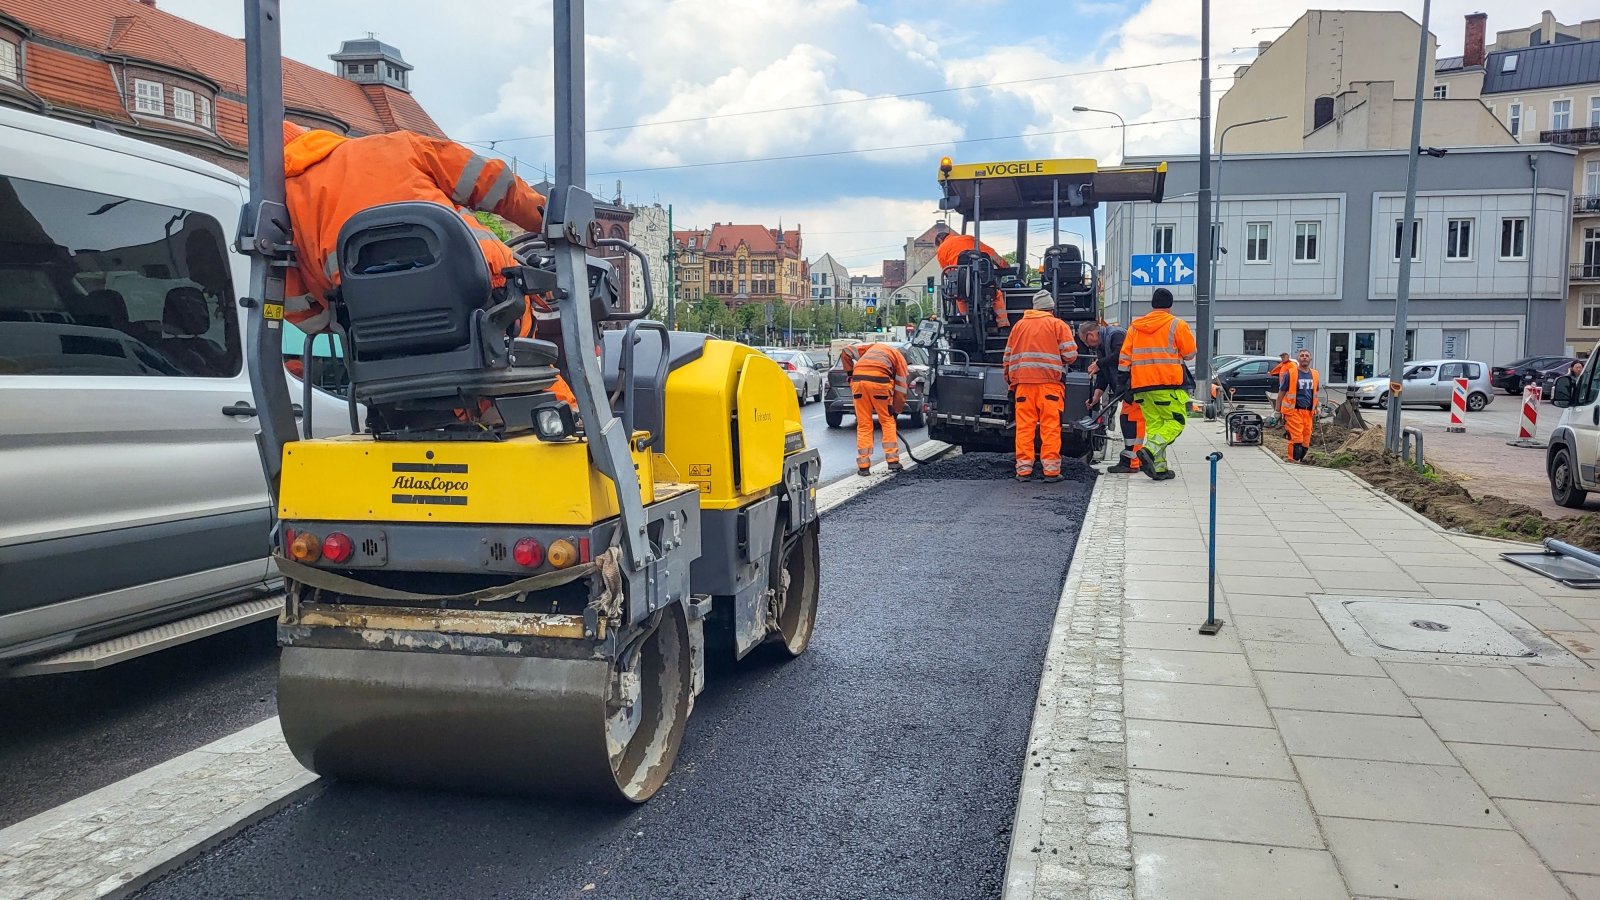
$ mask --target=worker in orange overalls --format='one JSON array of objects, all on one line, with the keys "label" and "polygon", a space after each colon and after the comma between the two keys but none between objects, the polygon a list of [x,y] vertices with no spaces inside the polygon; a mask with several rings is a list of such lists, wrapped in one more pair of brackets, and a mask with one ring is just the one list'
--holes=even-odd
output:
[{"label": "worker in orange overalls", "polygon": [[1146,476],[1159,481],[1175,477],[1167,465],[1166,452],[1185,428],[1190,400],[1188,389],[1193,381],[1186,364],[1193,361],[1197,350],[1195,339],[1187,323],[1169,313],[1175,299],[1167,288],[1156,288],[1152,293],[1150,312],[1133,321],[1125,338],[1119,361],[1119,371],[1124,375],[1145,420],[1146,434],[1143,445],[1138,452],[1139,468]]},{"label": "worker in orange overalls", "polygon": [[[974,236],[944,232],[935,239],[936,257],[942,271],[957,266],[961,254],[969,250],[979,249],[992,260],[997,268],[1003,269],[1009,266],[1005,259],[990,246],[977,241]],[[1004,328],[1010,324],[1003,293],[997,288],[994,297],[994,309],[998,327]],[[958,312],[965,315],[968,310],[965,298],[957,298]]]},{"label": "worker in orange overalls", "polygon": [[1301,349],[1296,363],[1290,363],[1279,379],[1280,407],[1289,436],[1286,446],[1286,459],[1291,462],[1305,463],[1310,446],[1315,418],[1320,398],[1320,374],[1313,368],[1310,350]]},{"label": "worker in orange overalls", "polygon": [[909,389],[909,376],[906,360],[898,348],[886,343],[864,343],[847,346],[840,354],[840,362],[850,379],[857,427],[857,475],[869,476],[874,437],[873,419],[875,415],[882,430],[882,443],[888,470],[892,472],[901,472],[896,418],[904,407]]},{"label": "worker in orange overalls", "polygon": [[[532,232],[542,230],[546,198],[513,174],[502,160],[485,158],[453,142],[400,131],[351,139],[287,122],[283,123],[286,201],[299,265],[286,274],[285,317],[310,335],[331,330],[332,312],[328,299],[338,286],[340,271],[336,255],[339,230],[357,213],[382,204],[415,201],[495,213]],[[465,212],[461,218],[473,230],[494,288],[505,287],[504,269],[520,264],[513,253],[492,231]],[[518,336],[529,337],[535,328],[531,300],[525,299],[528,307],[515,329]],[[577,405],[567,384],[558,376],[553,392],[570,405]]]},{"label": "worker in orange overalls", "polygon": [[1068,367],[1077,360],[1078,350],[1071,327],[1054,315],[1055,300],[1048,290],[1040,290],[1033,297],[1033,309],[1027,310],[1011,330],[1003,358],[1004,378],[1014,394],[1015,428],[1015,474],[1018,481],[1032,478],[1035,463],[1034,446],[1036,433],[1045,482],[1055,482],[1061,479],[1061,424],[1065,395],[1064,380]]},{"label": "worker in orange overalls", "polygon": [[1280,405],[1280,397],[1277,391],[1283,375],[1287,371],[1295,366],[1288,353],[1282,351],[1279,355],[1279,362],[1268,372],[1272,379],[1268,392],[1269,408],[1276,413]]},{"label": "worker in orange overalls", "polygon": [[[1120,327],[1106,325],[1096,321],[1087,321],[1080,326],[1079,335],[1085,346],[1096,351],[1096,359],[1090,363],[1089,372],[1095,378],[1093,395],[1086,405],[1091,409],[1098,408],[1109,391],[1113,395],[1126,392],[1127,386],[1118,369],[1118,363],[1127,331]],[[1119,461],[1104,471],[1109,474],[1127,474],[1139,471],[1140,463],[1138,456],[1145,434],[1145,424],[1142,412],[1131,396],[1126,396],[1120,404],[1120,429],[1124,445]]]}]

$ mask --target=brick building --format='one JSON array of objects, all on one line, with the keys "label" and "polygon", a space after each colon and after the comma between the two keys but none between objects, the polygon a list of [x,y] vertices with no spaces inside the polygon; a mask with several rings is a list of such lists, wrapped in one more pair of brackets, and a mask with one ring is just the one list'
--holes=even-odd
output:
[{"label": "brick building", "polygon": [[679,299],[692,300],[710,294],[735,305],[776,301],[797,303],[810,298],[809,266],[803,255],[801,230],[769,229],[763,226],[715,223],[711,229],[673,231],[677,259]]},{"label": "brick building", "polygon": [[[160,10],[154,0],[0,0],[0,103],[133,136],[205,159],[243,175],[247,168],[244,42]],[[284,59],[284,100],[288,120],[352,137],[404,129],[443,138],[442,131],[409,92],[410,67],[396,48],[370,38],[346,41],[333,56],[336,74]]]}]

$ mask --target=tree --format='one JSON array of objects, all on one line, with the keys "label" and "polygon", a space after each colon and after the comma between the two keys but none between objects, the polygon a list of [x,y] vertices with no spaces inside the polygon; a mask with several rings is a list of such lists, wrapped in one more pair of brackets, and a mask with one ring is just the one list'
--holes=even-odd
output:
[{"label": "tree", "polygon": [[474,213],[476,220],[490,230],[502,241],[506,241],[511,238],[511,234],[500,217],[490,212],[479,211]]}]

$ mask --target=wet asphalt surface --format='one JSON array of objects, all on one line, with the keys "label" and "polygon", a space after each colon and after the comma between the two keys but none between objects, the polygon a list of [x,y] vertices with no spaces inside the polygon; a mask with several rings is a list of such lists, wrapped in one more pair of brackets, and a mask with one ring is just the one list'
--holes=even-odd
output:
[{"label": "wet asphalt surface", "polygon": [[264,622],[96,671],[0,681],[0,829],[275,715],[277,655],[273,622]]},{"label": "wet asphalt surface", "polygon": [[1094,476],[1079,466],[1063,484],[1015,483],[1006,457],[972,454],[914,470],[830,513],[823,523],[822,605],[814,642],[805,657],[781,664],[766,656],[711,676],[691,719],[675,773],[660,794],[642,807],[618,808],[388,789],[339,783],[269,818],[145,890],[140,899],[289,897],[670,898],[978,898],[999,896],[1032,707],[1050,625]]}]

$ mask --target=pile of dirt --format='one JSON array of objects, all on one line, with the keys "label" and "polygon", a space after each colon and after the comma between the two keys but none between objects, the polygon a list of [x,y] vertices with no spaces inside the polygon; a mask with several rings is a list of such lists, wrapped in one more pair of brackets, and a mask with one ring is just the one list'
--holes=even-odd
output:
[{"label": "pile of dirt", "polygon": [[[1484,536],[1524,541],[1541,541],[1550,537],[1590,550],[1600,551],[1600,516],[1590,514],[1569,518],[1551,519],[1532,507],[1493,496],[1473,497],[1453,475],[1428,465],[1423,472],[1386,453],[1383,428],[1374,426],[1363,431],[1345,432],[1342,441],[1329,450],[1314,432],[1312,463],[1351,471],[1370,485],[1404,503],[1444,527]],[[1282,432],[1278,432],[1278,450],[1282,449]]]}]

